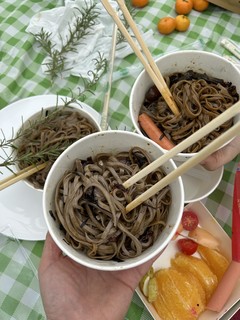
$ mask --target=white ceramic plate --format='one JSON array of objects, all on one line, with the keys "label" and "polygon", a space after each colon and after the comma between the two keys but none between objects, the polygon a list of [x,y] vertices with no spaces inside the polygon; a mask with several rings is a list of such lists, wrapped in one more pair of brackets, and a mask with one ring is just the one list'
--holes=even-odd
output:
[{"label": "white ceramic plate", "polygon": [[[207,209],[201,202],[197,202],[189,204],[185,207],[196,212],[199,219],[199,223],[203,228],[207,230],[219,240],[220,244],[220,250],[230,261],[231,257],[231,240],[215,219],[212,215]],[[213,312],[208,310],[202,313],[198,319],[199,320],[218,320],[232,308],[239,299],[240,295],[240,279],[236,284],[236,285],[228,300],[222,310],[218,313]],[[170,259],[176,255],[177,249],[175,240],[170,243],[161,256],[157,259],[153,265],[155,271],[161,268],[168,268],[170,265]],[[138,287],[136,291],[151,314],[154,320],[162,320],[156,311],[152,304],[148,303],[147,299],[144,296]]]},{"label": "white ceramic plate", "polygon": [[[23,182],[21,181],[1,191],[0,192],[0,231],[7,236],[15,236],[15,238],[25,240],[44,240],[47,230],[43,214],[42,205],[42,192],[30,188]],[[57,99],[57,95],[43,95],[26,98],[15,102],[9,105],[0,111],[0,139],[3,139],[2,131],[7,139],[11,138],[13,134],[13,130],[19,128],[22,122],[38,111],[42,109],[56,104]],[[100,114],[86,104],[81,103],[81,106],[74,104],[74,106],[81,108],[90,113],[100,124]],[[12,173],[5,168],[0,168],[0,169],[3,174],[0,174],[0,180],[9,176]],[[59,105],[62,99],[67,97],[58,96]],[[2,150],[0,148],[0,157],[4,155]],[[0,163],[2,162],[0,158]]]},{"label": "white ceramic plate", "polygon": [[[222,179],[224,168],[223,166],[218,169],[213,171],[209,171],[204,168],[200,165],[197,165],[191,169],[186,173],[181,176],[183,182],[185,198],[185,204],[199,201],[206,197],[214,191],[217,187]],[[179,167],[182,163],[175,161],[175,164]]]}]

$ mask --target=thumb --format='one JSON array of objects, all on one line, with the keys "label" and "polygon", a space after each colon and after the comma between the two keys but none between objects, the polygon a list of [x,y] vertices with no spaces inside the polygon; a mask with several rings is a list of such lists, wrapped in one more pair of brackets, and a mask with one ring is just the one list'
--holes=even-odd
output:
[{"label": "thumb", "polygon": [[[228,162],[228,160],[224,151],[224,148],[215,152],[203,161],[201,163],[202,166],[208,170],[212,171],[217,169],[221,167],[223,165]],[[229,161],[231,160],[230,158]]]},{"label": "thumb", "polygon": [[240,137],[236,137],[235,139],[225,146],[215,152],[203,161],[201,163],[202,166],[209,170],[215,170],[231,161],[239,154],[240,150]]},{"label": "thumb", "polygon": [[43,251],[39,269],[44,269],[48,267],[50,265],[55,262],[62,256],[62,252],[59,248],[55,243],[48,231],[46,238]]}]

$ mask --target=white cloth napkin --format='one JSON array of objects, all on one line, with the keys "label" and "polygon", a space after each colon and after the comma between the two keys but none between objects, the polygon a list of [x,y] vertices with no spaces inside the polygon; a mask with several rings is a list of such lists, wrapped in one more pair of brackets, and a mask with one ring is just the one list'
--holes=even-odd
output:
[{"label": "white cloth napkin", "polygon": [[[79,42],[76,48],[76,52],[70,52],[65,55],[65,69],[68,69],[60,76],[67,77],[70,75],[80,76],[87,78],[89,70],[94,70],[95,59],[99,58],[99,53],[108,59],[111,46],[112,31],[113,25],[113,21],[111,17],[107,12],[100,1],[97,1],[96,8],[100,13],[91,33]],[[87,3],[89,6],[94,0],[65,0],[65,6],[58,7],[47,11],[40,12],[32,17],[26,31],[34,35],[39,34],[42,28],[46,32],[51,33],[51,41],[55,49],[60,51],[64,41],[69,36],[69,27],[73,28],[76,17],[78,11],[77,8],[85,8]],[[132,53],[132,49],[126,41],[125,41],[118,44],[116,48],[116,61],[125,57]],[[148,30],[147,32],[143,32],[141,26],[138,26],[147,45],[152,45],[153,37],[153,30]],[[51,58],[47,55],[42,64],[42,69],[44,73],[46,70],[46,64],[49,60]],[[116,8],[116,1],[110,1],[111,4]]]}]

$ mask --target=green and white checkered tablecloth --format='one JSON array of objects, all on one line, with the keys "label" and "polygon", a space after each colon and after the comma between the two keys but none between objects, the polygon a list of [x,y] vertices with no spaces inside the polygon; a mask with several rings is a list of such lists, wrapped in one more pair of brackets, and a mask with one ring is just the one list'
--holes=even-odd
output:
[{"label": "green and white checkered tablecloth", "polygon": [[[0,109],[17,100],[36,95],[49,94],[69,95],[71,89],[74,93],[78,91],[79,78],[72,76],[66,79],[57,79],[53,84],[49,77],[42,72],[41,63],[45,57],[34,37],[25,31],[32,16],[38,12],[64,5],[63,1],[57,0],[48,1],[44,0],[6,0],[0,2]],[[182,33],[175,32],[167,36],[160,35],[156,28],[157,23],[160,18],[167,15],[175,16],[174,6],[175,0],[150,0],[147,7],[137,10],[135,20],[147,30],[153,29],[153,46],[149,49],[156,58],[164,53],[183,49],[205,50],[221,54],[229,54],[220,44],[220,40],[224,37],[231,39],[240,44],[240,16],[210,4],[207,11],[201,13],[194,11],[190,12],[191,25],[189,31]],[[24,241],[6,237],[0,233],[0,320],[40,320],[45,318],[40,296],[37,275],[37,270],[43,247],[43,241]],[[112,129],[117,129],[133,130],[128,107],[129,95],[136,76],[142,68],[136,57],[132,54],[124,59],[116,61],[110,104],[110,125]],[[216,190],[207,198],[203,201],[229,235],[231,228],[231,212],[234,173],[239,158],[226,165],[222,181]],[[128,312],[125,318],[131,320],[142,320],[153,319],[143,305],[139,297],[135,294]],[[94,95],[88,93],[85,102],[101,113],[106,77],[103,77],[94,91]]]}]

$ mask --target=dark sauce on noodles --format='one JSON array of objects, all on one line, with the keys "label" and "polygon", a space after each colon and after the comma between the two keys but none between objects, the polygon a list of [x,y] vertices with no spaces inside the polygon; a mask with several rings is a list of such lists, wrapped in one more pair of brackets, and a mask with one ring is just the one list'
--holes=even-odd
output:
[{"label": "dark sauce on noodles", "polygon": [[[157,88],[153,86],[147,91],[140,113],[144,112],[148,114],[165,135],[176,145],[191,135],[220,114],[230,107],[239,100],[239,96],[234,85],[221,79],[211,77],[206,74],[198,73],[191,70],[184,73],[174,73],[164,78],[180,111],[180,116],[173,115]],[[233,120],[231,119],[183,152],[198,152],[199,151],[222,133],[232,126]]]},{"label": "dark sauce on noodles", "polygon": [[66,172],[59,182],[55,191],[55,203],[54,218],[58,221],[60,229],[63,230],[65,241],[74,248],[83,251],[91,258],[105,260],[123,261],[129,258],[138,256],[153,244],[165,226],[171,202],[171,194],[169,185],[127,214],[125,208],[127,204],[137,197],[147,189],[165,176],[164,171],[160,168],[141,180],[133,186],[126,190],[121,184],[151,162],[150,155],[141,148],[135,147],[127,152],[122,152],[115,155],[111,154],[97,154],[94,159],[81,160],[77,159],[72,170]]},{"label": "dark sauce on noodles", "polygon": [[43,189],[48,173],[52,165],[59,155],[69,146],[74,142],[85,136],[86,136],[97,131],[99,129],[79,112],[70,107],[59,108],[59,107],[41,111],[38,119],[29,124],[29,127],[21,129],[20,136],[17,148],[17,156],[19,168],[22,169],[34,164],[38,164],[48,162],[48,165],[42,170],[30,176],[27,180],[36,188]]}]

